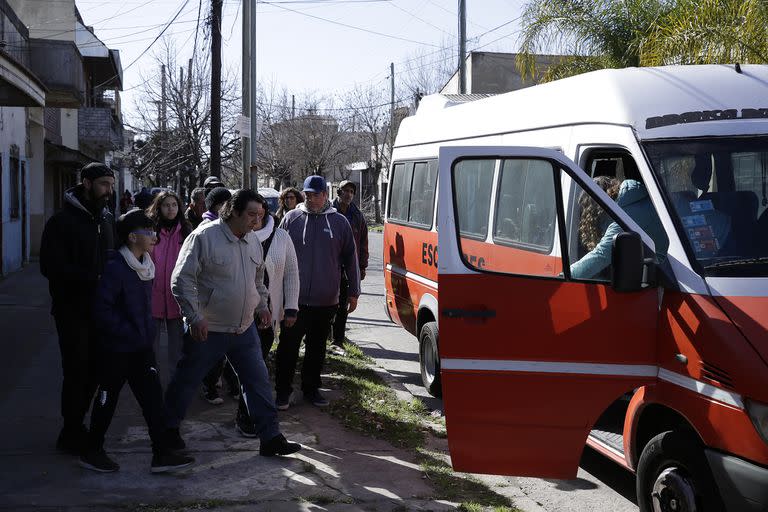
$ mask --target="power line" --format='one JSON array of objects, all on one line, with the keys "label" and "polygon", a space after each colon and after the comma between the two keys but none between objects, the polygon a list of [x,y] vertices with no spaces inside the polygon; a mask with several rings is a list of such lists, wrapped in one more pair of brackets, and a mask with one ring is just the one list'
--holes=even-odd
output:
[{"label": "power line", "polygon": [[[352,25],[310,14],[283,6],[276,2],[264,0],[257,0],[257,3],[272,5],[281,9],[315,19],[327,22],[336,25],[343,26],[343,27],[368,33],[392,39],[428,46],[437,47],[437,45],[392,35]],[[303,0],[310,2],[317,2],[321,0]]]}]

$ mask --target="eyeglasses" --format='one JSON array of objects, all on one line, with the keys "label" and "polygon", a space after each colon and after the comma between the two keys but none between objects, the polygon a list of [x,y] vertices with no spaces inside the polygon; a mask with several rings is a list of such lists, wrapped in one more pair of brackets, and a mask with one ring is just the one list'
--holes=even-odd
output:
[{"label": "eyeglasses", "polygon": [[137,230],[130,232],[133,234],[137,234],[152,237],[156,236],[156,235],[155,231],[149,230]]}]

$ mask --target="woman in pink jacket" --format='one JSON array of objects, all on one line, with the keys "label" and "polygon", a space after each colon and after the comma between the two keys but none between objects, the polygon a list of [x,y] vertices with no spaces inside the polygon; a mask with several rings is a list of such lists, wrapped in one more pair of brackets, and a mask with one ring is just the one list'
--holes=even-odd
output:
[{"label": "woman in pink jacket", "polygon": [[155,267],[155,277],[152,290],[152,315],[156,322],[156,334],[154,347],[159,363],[162,359],[159,344],[161,328],[165,323],[168,339],[167,362],[170,373],[181,357],[183,326],[180,309],[171,291],[170,284],[172,273],[184,239],[193,230],[184,217],[181,200],[176,194],[170,191],[164,191],[157,195],[147,210],[148,216],[154,221],[157,234],[157,241],[152,256]]}]

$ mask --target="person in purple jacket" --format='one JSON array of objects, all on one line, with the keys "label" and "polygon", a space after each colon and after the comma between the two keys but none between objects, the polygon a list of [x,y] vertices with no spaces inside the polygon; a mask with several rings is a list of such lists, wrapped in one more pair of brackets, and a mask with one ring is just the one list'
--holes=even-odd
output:
[{"label": "person in purple jacket", "polygon": [[155,335],[155,322],[152,316],[151,296],[155,267],[150,254],[157,240],[153,221],[141,210],[136,209],[121,216],[117,222],[117,234],[122,245],[106,264],[93,305],[93,319],[98,337],[96,347],[97,352],[99,385],[91,414],[91,422],[86,445],[80,459],[80,466],[99,472],[114,472],[120,468],[104,451],[105,436],[114,414],[122,387],[127,381],[141,409],[148,426],[152,447],[151,473],[159,473],[180,469],[193,463],[195,459],[177,454],[170,449],[165,434],[165,416],[162,391],[153,346]]},{"label": "person in purple jacket", "polygon": [[298,358],[300,344],[303,337],[306,349],[302,369],[302,389],[305,400],[317,406],[327,406],[328,402],[319,390],[321,386],[321,373],[325,358],[326,343],[339,302],[339,297],[342,268],[346,269],[348,281],[347,312],[351,313],[356,308],[360,291],[360,274],[357,253],[353,231],[346,217],[335,210],[329,202],[326,180],[321,176],[313,175],[304,180],[305,201],[286,214],[279,226],[291,235],[298,261],[300,286],[299,301],[299,310],[296,323],[291,327],[285,325],[281,330],[276,356],[276,407],[281,411],[289,408],[292,391],[292,381]]}]

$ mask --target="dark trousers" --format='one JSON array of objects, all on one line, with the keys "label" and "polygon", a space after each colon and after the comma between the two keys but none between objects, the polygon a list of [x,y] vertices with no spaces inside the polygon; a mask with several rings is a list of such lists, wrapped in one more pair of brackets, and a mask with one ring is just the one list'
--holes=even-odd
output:
[{"label": "dark trousers", "polygon": [[[269,352],[274,340],[274,331],[271,326],[265,329],[256,329],[261,342],[261,347],[263,359],[266,365]],[[248,410],[242,393],[240,391],[239,396],[237,415],[238,421],[245,421],[249,420]],[[228,369],[231,369],[231,365],[227,362]],[[237,385],[239,390],[239,379]],[[234,369],[230,371],[234,373]],[[237,379],[236,374],[234,379]]]},{"label": "dark trousers", "polygon": [[140,352],[124,353],[105,353],[100,355],[100,382],[92,410],[89,437],[89,447],[102,450],[105,436],[114,415],[121,391],[126,381],[140,406],[149,431],[149,434],[154,452],[163,451],[163,436],[165,424],[162,387],[160,383],[154,351],[149,349]]},{"label": "dark trousers", "polygon": [[206,373],[203,379],[203,384],[206,390],[216,389],[215,388],[220,378],[223,378],[230,390],[234,390],[239,389],[239,382],[236,373],[225,357],[215,363],[215,365]]},{"label": "dark trousers", "polygon": [[[232,366],[225,357],[207,373],[203,380],[203,384],[207,390],[214,388],[221,377],[225,380],[230,390],[239,392],[240,388],[239,380]],[[263,358],[265,363],[274,340],[274,332],[271,326],[265,329],[256,329],[260,339]],[[240,402],[241,410],[244,410],[244,404],[241,396]]]},{"label": "dark trousers", "polygon": [[269,441],[280,433],[276,408],[272,394],[268,371],[261,356],[261,346],[255,326],[251,325],[247,330],[240,334],[215,332],[209,331],[207,341],[194,341],[189,333],[185,334],[183,353],[166,392],[165,400],[167,417],[166,421],[168,428],[178,428],[202,379],[215,362],[226,356],[239,376],[248,413],[262,441]]},{"label": "dark trousers", "polygon": [[61,413],[64,423],[64,434],[69,435],[78,435],[83,428],[83,421],[97,387],[97,379],[94,372],[93,355],[93,333],[90,326],[91,322],[79,315],[61,313],[54,316],[57,330],[62,361],[63,379],[61,391]]},{"label": "dark trousers", "polygon": [[347,311],[348,291],[348,280],[346,273],[342,272],[340,286],[339,302],[333,324],[333,344],[342,347],[344,342],[347,319],[348,315]]},{"label": "dark trousers", "polygon": [[321,387],[321,375],[326,353],[326,343],[337,306],[319,307],[300,305],[296,323],[291,327],[282,326],[280,334],[276,357],[276,389],[278,393],[290,393],[302,338],[304,338],[305,352],[301,375],[303,393],[311,393]]}]

